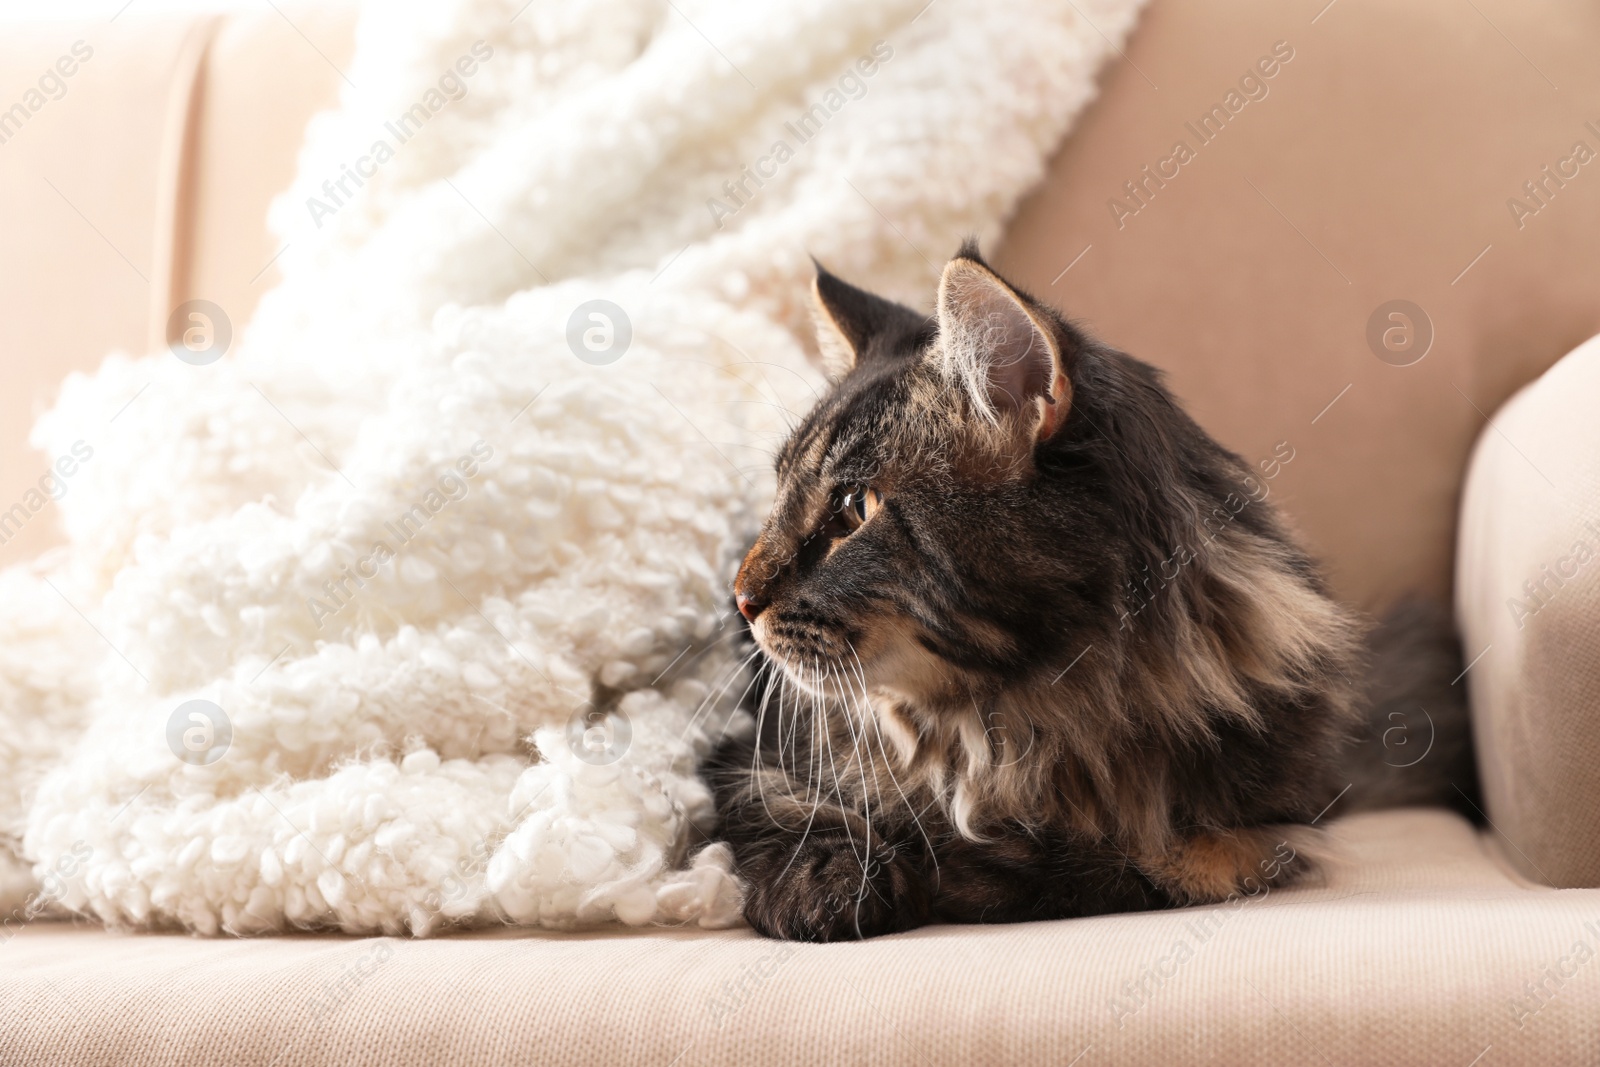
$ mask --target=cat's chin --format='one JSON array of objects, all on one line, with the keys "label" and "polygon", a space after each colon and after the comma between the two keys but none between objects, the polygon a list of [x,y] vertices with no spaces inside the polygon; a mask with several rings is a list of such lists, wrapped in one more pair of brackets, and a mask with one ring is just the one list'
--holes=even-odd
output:
[{"label": "cat's chin", "polygon": [[787,682],[808,695],[826,699],[836,699],[848,692],[856,692],[859,688],[852,680],[841,686],[838,673],[843,669],[841,665],[830,660],[815,658],[807,663],[800,663],[780,653],[764,649],[768,661],[779,669]]},{"label": "cat's chin", "polygon": [[768,624],[767,615],[756,618],[751,627],[751,634],[767,661],[779,669],[787,681],[809,695],[824,698],[836,698],[848,692],[859,692],[858,667],[851,661],[833,652],[812,647],[798,647],[780,631],[776,633]]},{"label": "cat's chin", "polygon": [[812,697],[849,704],[872,704],[874,697],[886,697],[899,703],[936,706],[946,703],[952,694],[959,697],[966,691],[955,684],[947,664],[918,649],[903,655],[891,646],[887,654],[862,652],[836,654],[795,647],[770,633],[761,633],[760,618],[752,629],[758,647],[768,662],[781,672],[786,684]]},{"label": "cat's chin", "polygon": [[797,627],[785,618],[772,623],[765,611],[750,625],[751,636],[769,663],[780,669],[786,684],[812,697],[853,705],[870,703],[879,696],[914,705],[942,706],[954,699],[965,707],[971,692],[950,664],[918,645],[909,626],[892,618],[877,618],[847,638],[817,627]]},{"label": "cat's chin", "polygon": [[863,699],[864,686],[856,666],[834,657],[804,657],[769,647],[762,642],[761,649],[768,662],[780,672],[786,685],[809,696],[827,701],[858,701]]}]

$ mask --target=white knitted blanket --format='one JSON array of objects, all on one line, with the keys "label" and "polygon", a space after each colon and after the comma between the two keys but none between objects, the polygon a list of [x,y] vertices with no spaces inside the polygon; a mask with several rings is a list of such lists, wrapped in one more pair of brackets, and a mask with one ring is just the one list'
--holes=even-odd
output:
[{"label": "white knitted blanket", "polygon": [[82,455],[60,507],[70,544],[36,565],[0,574],[0,887],[7,923],[68,908],[114,923],[245,934],[306,927],[422,934],[458,924],[737,923],[739,889],[722,846],[703,847],[711,811],[695,765],[729,723],[746,681],[729,640],[728,579],[770,496],[770,451],[815,389],[806,306],[812,254],[841,274],[925,306],[941,263],[967,233],[990,239],[1093,91],[1096,68],[1131,27],[1141,0],[807,0],[454,0],[368,7],[340,107],[312,122],[294,185],[273,208],[284,279],[226,348],[199,318],[185,356],[111,357],[94,376],[73,376],[32,437],[46,456]]}]

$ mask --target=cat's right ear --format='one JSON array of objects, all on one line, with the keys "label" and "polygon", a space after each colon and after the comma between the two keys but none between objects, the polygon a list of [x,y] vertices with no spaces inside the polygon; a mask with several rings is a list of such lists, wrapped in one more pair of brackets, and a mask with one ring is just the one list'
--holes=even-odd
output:
[{"label": "cat's right ear", "polygon": [[842,378],[862,362],[880,352],[887,352],[906,336],[925,326],[926,318],[909,308],[856,287],[832,274],[819,263],[813,283],[813,314],[825,371],[832,380]]}]

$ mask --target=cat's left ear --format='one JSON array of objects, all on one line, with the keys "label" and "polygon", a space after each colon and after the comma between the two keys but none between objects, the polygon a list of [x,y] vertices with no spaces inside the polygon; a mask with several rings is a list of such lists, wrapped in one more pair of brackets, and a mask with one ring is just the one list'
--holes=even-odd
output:
[{"label": "cat's left ear", "polygon": [[924,328],[926,317],[905,306],[863,290],[837,277],[818,264],[813,286],[813,310],[824,367],[830,378],[841,378],[866,359],[879,353],[892,351],[896,343]]},{"label": "cat's left ear", "polygon": [[996,423],[1019,417],[1032,420],[1035,440],[1048,439],[1064,423],[1072,401],[1072,386],[1064,365],[1060,341],[1050,321],[988,267],[970,244],[945,267],[940,281],[937,310],[941,358],[946,371],[965,387],[971,406],[981,417]]}]

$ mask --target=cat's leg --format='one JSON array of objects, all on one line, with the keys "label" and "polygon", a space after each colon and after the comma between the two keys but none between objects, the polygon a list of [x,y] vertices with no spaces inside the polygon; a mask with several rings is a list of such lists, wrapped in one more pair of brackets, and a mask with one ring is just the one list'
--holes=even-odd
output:
[{"label": "cat's leg", "polygon": [[872,817],[820,795],[783,768],[769,765],[753,769],[749,742],[728,746],[715,758],[712,777],[717,799],[720,837],[733,849],[736,870],[746,883],[744,913],[753,928],[767,937],[809,941],[855,940],[914,928],[930,921],[932,892],[926,881],[922,840],[901,837],[898,818],[875,811]]},{"label": "cat's leg", "polygon": [[996,923],[1034,921],[1156,909],[1169,906],[1173,902],[1124,851],[1104,839],[1018,827],[999,832],[990,841],[974,842],[950,834],[935,848],[937,894],[934,909],[944,921]]},{"label": "cat's leg", "polygon": [[1177,836],[1162,852],[1141,856],[1141,865],[1152,880],[1181,904],[1217,903],[1238,896],[1255,896],[1267,889],[1287,885],[1310,871],[1312,864],[1308,849],[1315,841],[1315,832],[1306,827],[1281,825],[1193,831]]},{"label": "cat's leg", "polygon": [[920,862],[897,846],[874,841],[869,849],[860,835],[835,828],[798,835],[773,836],[735,848],[736,868],[747,882],[744,916],[759,933],[774,938],[823,942],[860,939],[917,928],[930,920],[930,899]]}]

